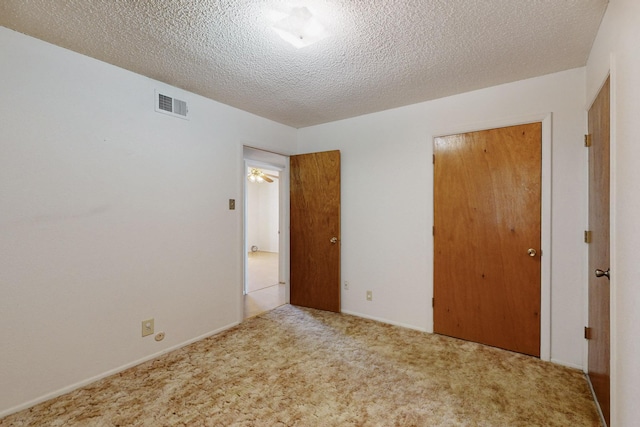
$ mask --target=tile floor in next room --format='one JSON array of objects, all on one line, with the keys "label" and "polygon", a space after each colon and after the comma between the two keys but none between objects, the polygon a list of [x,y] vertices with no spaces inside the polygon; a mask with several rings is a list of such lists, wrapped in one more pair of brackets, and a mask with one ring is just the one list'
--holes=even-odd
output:
[{"label": "tile floor in next room", "polygon": [[244,297],[244,317],[245,319],[285,304],[286,300],[284,284],[279,284],[278,275],[278,253],[257,251],[259,252],[249,252],[248,256],[247,281],[247,292]]}]

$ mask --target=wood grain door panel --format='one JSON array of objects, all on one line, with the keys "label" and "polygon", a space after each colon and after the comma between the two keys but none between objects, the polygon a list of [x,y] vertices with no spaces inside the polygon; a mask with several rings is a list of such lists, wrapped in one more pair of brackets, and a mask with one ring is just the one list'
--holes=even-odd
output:
[{"label": "wood grain door panel", "polygon": [[335,151],[290,156],[290,239],[291,244],[290,300],[291,304],[336,312],[340,312],[340,151]]},{"label": "wood grain door panel", "polygon": [[[541,207],[541,123],[529,124],[435,138],[434,153],[434,330],[438,333],[536,356],[540,355]],[[534,256],[529,256],[528,249],[535,250]]]},{"label": "wood grain door panel", "polygon": [[588,346],[588,366],[589,376],[597,399],[608,426],[610,419],[610,284],[606,277],[596,277],[594,273],[596,269],[608,270],[610,265],[610,148],[610,84],[608,78],[588,112],[588,123],[592,144],[589,150],[589,227],[592,237],[589,246],[589,325],[591,337]]}]

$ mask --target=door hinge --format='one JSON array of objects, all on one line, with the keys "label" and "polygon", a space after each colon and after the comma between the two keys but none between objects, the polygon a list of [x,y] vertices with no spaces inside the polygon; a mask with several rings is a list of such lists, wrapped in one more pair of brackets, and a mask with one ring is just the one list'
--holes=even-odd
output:
[{"label": "door hinge", "polygon": [[435,298],[432,298],[432,308],[435,307]]},{"label": "door hinge", "polygon": [[592,328],[584,326],[584,338],[588,340],[592,339]]},{"label": "door hinge", "polygon": [[432,157],[432,163],[435,164],[435,154],[433,154]]},{"label": "door hinge", "polygon": [[592,145],[592,135],[590,134],[586,134],[584,140],[585,147],[591,147]]},{"label": "door hinge", "polygon": [[585,230],[584,235],[584,242],[588,244],[592,242],[592,231],[588,230]]},{"label": "door hinge", "polygon": [[433,226],[432,229],[432,236],[435,236],[435,226]]}]

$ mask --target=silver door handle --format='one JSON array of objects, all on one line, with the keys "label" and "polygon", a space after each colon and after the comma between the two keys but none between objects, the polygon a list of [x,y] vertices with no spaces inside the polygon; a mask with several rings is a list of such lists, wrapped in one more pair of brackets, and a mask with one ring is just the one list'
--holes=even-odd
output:
[{"label": "silver door handle", "polygon": [[604,271],[600,269],[596,269],[595,272],[595,276],[599,278],[605,276],[609,281],[610,279],[610,269],[608,269],[605,271]]},{"label": "silver door handle", "polygon": [[336,244],[338,240],[337,237],[332,237],[330,240],[330,241],[332,244]]}]

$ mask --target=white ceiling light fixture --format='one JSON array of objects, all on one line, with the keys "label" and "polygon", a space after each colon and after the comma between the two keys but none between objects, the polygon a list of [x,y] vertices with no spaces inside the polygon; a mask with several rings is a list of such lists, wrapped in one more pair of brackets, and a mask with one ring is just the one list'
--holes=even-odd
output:
[{"label": "white ceiling light fixture", "polygon": [[298,49],[311,45],[329,36],[330,35],[325,28],[313,15],[307,7],[294,7],[289,14],[289,15],[276,22],[273,27],[280,37]]}]

